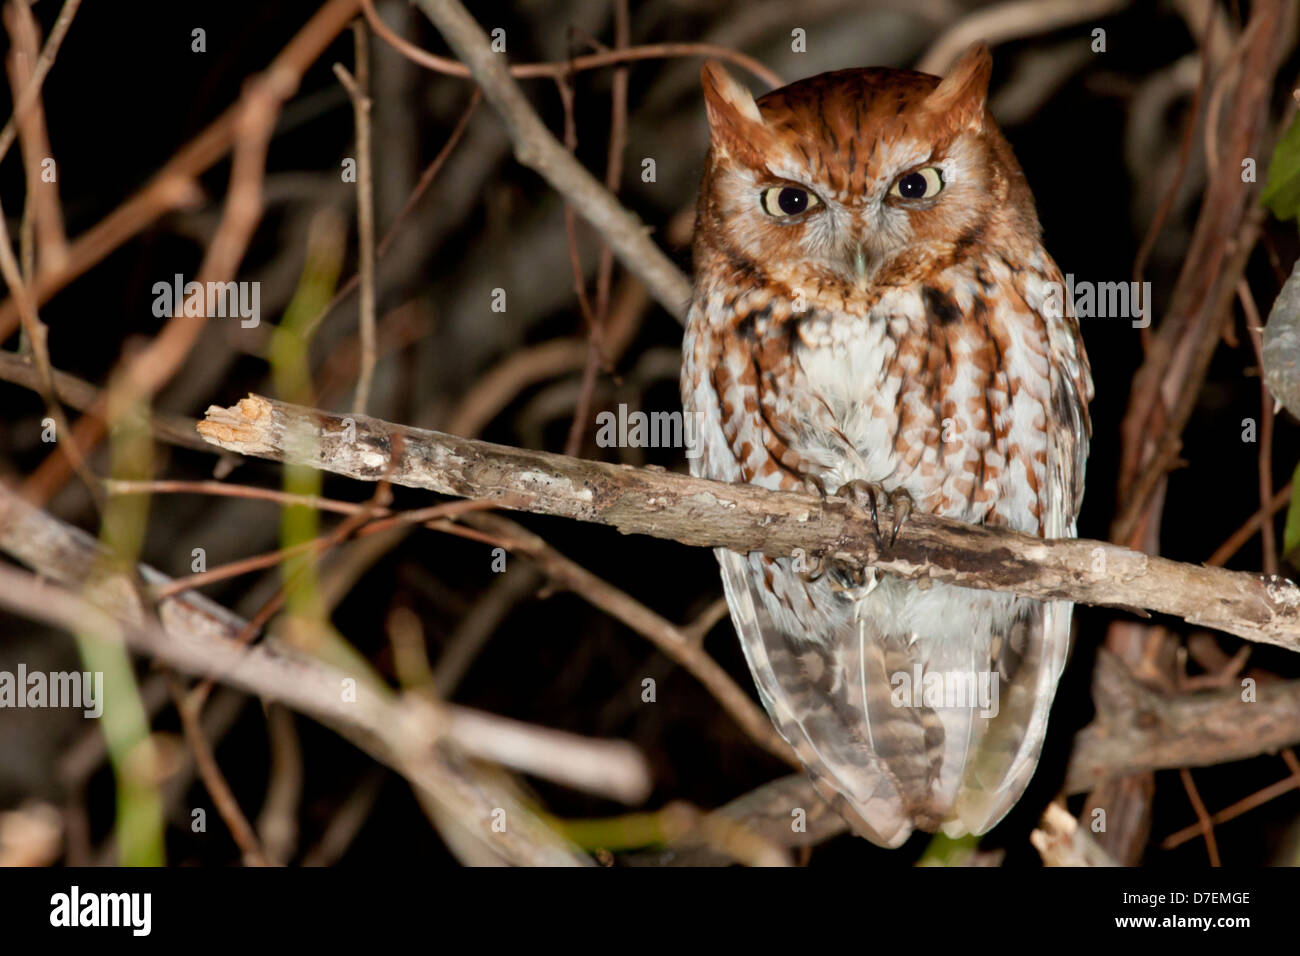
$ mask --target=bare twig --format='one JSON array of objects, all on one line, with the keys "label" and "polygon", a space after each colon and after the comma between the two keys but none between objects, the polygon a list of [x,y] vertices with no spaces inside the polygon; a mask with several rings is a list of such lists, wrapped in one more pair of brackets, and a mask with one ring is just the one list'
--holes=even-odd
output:
[{"label": "bare twig", "polygon": [[505,618],[526,598],[536,593],[543,579],[539,573],[527,565],[518,564],[506,569],[475,603],[471,610],[461,618],[453,634],[446,641],[437,659],[433,677],[433,689],[440,697],[448,697],[454,692],[480,651]]},{"label": "bare twig", "polygon": [[[0,567],[0,603],[26,616],[125,642],[130,647],[186,673],[209,676],[270,701],[277,701],[369,742],[369,749],[403,773],[411,773],[410,762],[426,760],[441,742],[466,755],[507,762],[519,769],[634,803],[648,794],[650,775],[639,750],[625,742],[596,740],[508,720],[458,706],[417,699],[359,679],[277,640],[246,648],[235,639],[244,622],[220,606],[191,593],[158,604],[164,632],[140,618],[137,599],[120,578],[98,579],[91,589],[93,603],[64,588],[10,568]],[[90,572],[98,551],[95,541],[20,500],[0,486],[0,547],[55,581],[74,583]],[[149,584],[166,586],[168,579],[150,568],[141,569]],[[355,683],[355,699],[344,699],[338,689]],[[550,766],[550,758],[561,759],[565,766]],[[529,738],[533,748],[519,745]]]},{"label": "bare twig", "polygon": [[28,84],[22,95],[15,104],[14,114],[0,131],[0,160],[6,155],[14,140],[18,124],[39,95],[44,79],[50,70],[69,27],[80,5],[82,0],[65,0],[49,36],[37,60]]},{"label": "bare twig", "polygon": [[458,0],[417,0],[421,9],[435,24],[481,86],[484,95],[502,117],[519,162],[540,174],[598,230],[619,258],[624,267],[641,278],[662,307],[682,322],[691,293],[689,279],[647,236],[644,225],[609,193],[547,130],[511,76],[502,56],[492,51],[486,34]]},{"label": "bare twig", "polygon": [[[564,448],[565,454],[576,455],[580,453],[592,396],[594,391],[598,366],[602,364],[609,368],[609,362],[603,358],[603,331],[601,320],[593,308],[588,297],[578,242],[576,218],[572,204],[565,201],[564,208],[565,231],[575,291],[581,313],[587,330],[588,346],[580,390]],[[576,154],[577,142],[576,122],[574,114],[574,95],[566,75],[556,79],[564,110],[564,144],[571,155]]]},{"label": "bare twig", "polygon": [[255,824],[268,860],[277,866],[287,864],[294,854],[299,838],[298,816],[301,808],[304,773],[302,748],[293,713],[285,707],[273,705],[266,712],[271,761],[265,801]]},{"label": "bare twig", "polygon": [[[541,381],[583,369],[590,352],[590,344],[577,339],[556,339],[513,351],[477,380],[449,416],[445,427],[448,432],[466,437],[476,437],[487,424],[523,390]],[[637,324],[649,303],[645,287],[634,275],[623,276],[617,286],[603,338],[606,358],[613,363],[624,353],[637,329]]]},{"label": "bare twig", "polygon": [[1161,487],[1181,444],[1179,438],[1191,415],[1236,291],[1236,281],[1245,267],[1263,224],[1264,210],[1247,202],[1254,185],[1242,182],[1238,162],[1239,156],[1257,155],[1267,123],[1270,91],[1282,52],[1280,23],[1285,11],[1280,1],[1257,4],[1251,11],[1252,26],[1244,35],[1243,72],[1233,92],[1227,135],[1219,144],[1224,161],[1209,182],[1194,237],[1166,314],[1152,338],[1143,364],[1135,377],[1128,408],[1121,428],[1120,513],[1112,527],[1112,539],[1124,543],[1136,543],[1156,490]]},{"label": "bare twig", "polygon": [[355,62],[357,73],[355,80],[341,64],[334,64],[334,71],[347,90],[353,106],[356,137],[358,232],[359,236],[360,330],[360,351],[358,377],[353,405],[354,410],[364,414],[368,406],[376,358],[375,286],[375,235],[370,117],[368,36],[363,23],[357,21],[354,25]]},{"label": "bare twig", "polygon": [[491,541],[527,558],[555,583],[572,591],[648,639],[668,657],[697,679],[752,739],[770,753],[796,768],[800,767],[798,760],[764,714],[751,699],[703,649],[679,628],[627,594],[558,552],[535,534],[500,516],[482,514],[466,517],[463,522],[490,537]]},{"label": "bare twig", "polygon": [[[443,147],[422,173],[414,188],[401,209],[379,241],[375,253],[376,262],[382,259],[412,210],[428,189],[445,163],[460,141],[481,100],[481,92],[475,87],[468,103]],[[321,322],[345,299],[358,287],[361,273],[357,272],[343,283],[317,315],[304,324],[302,335],[309,340]]]},{"label": "bare twig", "polygon": [[[163,412],[153,412],[149,424],[155,437],[170,444],[197,450],[210,450],[209,446],[195,433],[195,419]],[[64,405],[84,412],[104,401],[104,392],[88,382],[62,371],[51,369],[55,394]],[[28,359],[10,352],[0,351],[0,379],[39,392],[41,388],[41,372]]]},{"label": "bare twig", "polygon": [[1206,564],[1212,566],[1221,566],[1227,562],[1263,524],[1283,509],[1289,504],[1293,486],[1289,483],[1273,496],[1272,500],[1263,505],[1207,559]]},{"label": "bare twig", "polygon": [[[510,75],[517,78],[553,78],[568,73],[641,60],[686,57],[711,57],[726,60],[748,71],[774,88],[783,85],[781,77],[753,58],[721,45],[705,43],[663,43],[604,52],[557,63],[518,64],[509,68]],[[432,54],[414,45],[391,30],[375,12],[372,0],[361,0],[362,8],[369,23],[378,35],[404,56],[427,68],[443,74],[465,78],[473,76],[472,69],[461,62]]]},{"label": "bare twig", "polygon": [[[19,313],[37,375],[38,391],[44,400],[48,414],[55,424],[58,450],[46,460],[56,462],[60,471],[71,470],[80,476],[97,507],[102,507],[102,493],[98,480],[88,466],[85,456],[88,445],[71,426],[59,402],[48,347],[48,328],[40,318],[10,241],[4,210],[0,206],[0,270],[14,300],[18,302]],[[29,481],[27,488],[40,487],[40,482]]]},{"label": "bare twig", "polygon": [[[235,143],[245,106],[242,101],[231,106],[184,147],[143,188],[103,220],[71,242],[65,267],[39,275],[31,293],[39,306],[168,211],[196,200],[199,195],[196,178],[223,158]],[[292,95],[305,72],[356,14],[360,0],[328,0],[286,45],[262,75],[284,99]],[[8,338],[18,323],[18,307],[12,298],[0,305],[0,342]],[[56,50],[63,31],[56,25],[42,54]],[[44,74],[38,63],[37,80],[29,88],[34,96]],[[76,8],[70,1],[65,3],[64,12]],[[0,145],[8,146],[1,132]]]},{"label": "bare twig", "polygon": [[[13,43],[7,65],[14,102],[30,102],[23,116],[16,116],[27,185],[27,193],[24,208],[24,228],[31,230],[36,242],[21,243],[30,256],[34,252],[33,245],[39,248],[40,269],[62,266],[67,257],[67,242],[59,199],[57,177],[45,178],[44,162],[52,159],[44,112],[39,95],[28,101],[24,94],[31,82],[38,57],[39,27],[31,11],[28,0],[12,0],[5,8],[5,22]],[[24,256],[23,278],[30,284],[35,271]]]},{"label": "bare twig", "polygon": [[[1247,333],[1259,362],[1261,403],[1258,437],[1258,482],[1261,511],[1267,508],[1274,498],[1272,478],[1273,439],[1274,423],[1273,400],[1264,381],[1264,359],[1262,347],[1262,320],[1248,284],[1243,280],[1238,283],[1237,293],[1243,308]],[[1278,559],[1276,537],[1271,515],[1260,523],[1263,570],[1267,573],[1276,573],[1278,569]]]},{"label": "bare twig", "polygon": [[[580,392],[564,451],[572,455],[580,454],[596,383],[598,364],[604,364],[607,371],[613,371],[613,366],[604,341],[609,312],[614,262],[613,252],[608,245],[603,245],[598,266],[595,304]],[[628,77],[626,68],[615,69],[611,84],[611,116],[606,165],[605,186],[614,196],[618,195],[623,166],[623,153],[626,142]],[[615,47],[624,50],[630,43],[630,17],[627,0],[615,0]],[[570,131],[573,127],[572,110],[572,92],[565,96],[566,145],[572,153],[576,146],[576,132],[570,142]],[[566,204],[566,227],[571,230],[571,207]],[[567,89],[568,77],[562,77],[558,81],[563,94]]]},{"label": "bare twig", "polygon": [[1036,36],[1067,26],[1101,17],[1127,4],[1129,0],[1015,0],[976,10],[946,31],[933,43],[918,65],[917,70],[938,75],[945,73],[963,51],[974,42],[982,40],[994,44],[1027,36]]},{"label": "bare twig", "polygon": [[182,724],[184,735],[193,755],[197,769],[218,811],[249,865],[264,866],[269,865],[258,839],[219,768],[199,721],[199,707],[188,700],[184,687],[175,675],[170,675],[170,691]]},{"label": "bare twig", "polygon": [[[1283,756],[1287,761],[1290,772],[1288,776],[1215,813],[1209,817],[1209,824],[1214,825],[1222,824],[1295,789],[1300,788],[1300,772],[1297,772],[1296,759],[1293,752],[1289,748],[1283,751]],[[1172,849],[1201,835],[1205,825],[1203,821],[1198,822],[1182,829],[1165,838],[1160,845],[1164,849]]]},{"label": "bare twig", "polygon": [[[235,141],[229,186],[220,221],[198,268],[199,299],[210,283],[233,279],[263,212],[262,190],[267,151],[282,102],[292,91],[285,78],[271,75],[250,83],[237,106],[233,134]],[[130,409],[138,403],[147,404],[180,368],[197,341],[206,320],[206,304],[194,311],[184,302],[176,302],[173,313],[159,333],[138,353],[120,361],[112,376],[112,384],[99,403],[83,416],[71,433],[78,447],[88,452],[106,433],[111,409]],[[63,457],[49,456],[27,481],[30,499],[46,501],[67,477]]]},{"label": "bare twig", "polygon": [[301,865],[305,867],[329,866],[341,858],[357,835],[374,808],[387,776],[385,768],[376,766],[369,769],[333,817],[318,841],[302,858]]},{"label": "bare twig", "polygon": [[[375,508],[365,503],[345,502],[313,495],[301,495],[274,489],[256,487],[217,481],[197,481],[163,480],[139,481],[108,479],[104,484],[107,491],[113,495],[191,493],[269,501],[281,504],[296,504],[320,510],[352,515],[362,513],[385,516],[391,513],[388,508]],[[204,443],[203,447],[208,450],[211,446]]]},{"label": "bare twig", "polygon": [[1185,767],[1180,769],[1180,777],[1188,795],[1198,819],[1198,827],[1205,841],[1210,864],[1213,868],[1221,865],[1212,821],[1198,792],[1189,769]]}]

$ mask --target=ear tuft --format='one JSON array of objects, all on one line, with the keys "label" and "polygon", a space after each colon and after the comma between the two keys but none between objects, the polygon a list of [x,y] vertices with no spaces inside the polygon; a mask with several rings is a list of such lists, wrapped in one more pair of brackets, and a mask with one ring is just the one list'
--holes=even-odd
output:
[{"label": "ear tuft", "polygon": [[956,61],[926,101],[927,108],[936,113],[953,113],[961,126],[977,126],[983,117],[992,67],[992,58],[987,43],[980,41],[971,45]]},{"label": "ear tuft", "polygon": [[762,118],[754,98],[750,91],[730,75],[720,62],[708,59],[703,65],[701,78],[710,126],[713,131],[737,130],[747,123],[762,123]]}]

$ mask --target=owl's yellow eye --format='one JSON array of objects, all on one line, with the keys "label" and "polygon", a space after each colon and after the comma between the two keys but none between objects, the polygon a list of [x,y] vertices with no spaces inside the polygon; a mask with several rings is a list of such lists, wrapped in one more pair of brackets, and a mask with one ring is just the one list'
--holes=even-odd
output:
[{"label": "owl's yellow eye", "polygon": [[899,178],[890,190],[890,195],[907,200],[919,200],[932,198],[942,190],[944,183],[940,170],[935,167],[927,167],[907,174]]},{"label": "owl's yellow eye", "polygon": [[820,205],[820,200],[810,191],[794,186],[775,186],[765,189],[761,195],[761,204],[764,211],[774,217],[785,218],[801,214]]}]

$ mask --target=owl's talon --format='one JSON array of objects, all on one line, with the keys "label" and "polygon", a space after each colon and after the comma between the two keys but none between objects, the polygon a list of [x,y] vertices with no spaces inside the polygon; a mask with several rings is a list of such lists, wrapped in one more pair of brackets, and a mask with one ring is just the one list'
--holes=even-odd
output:
[{"label": "owl's talon", "polygon": [[823,481],[819,476],[810,473],[804,476],[805,480],[818,494],[824,503],[829,497]]},{"label": "owl's talon", "polygon": [[889,494],[890,507],[893,513],[893,520],[889,546],[893,547],[902,528],[905,524],[913,511],[914,501],[909,493],[901,487]]},{"label": "owl's talon", "polygon": [[885,542],[879,524],[879,499],[883,498],[888,502],[893,516],[892,526],[888,540],[888,547],[893,547],[902,528],[912,512],[914,504],[912,497],[905,489],[897,488],[887,493],[881,485],[860,478],[843,484],[836,492],[834,497],[849,500],[865,510],[870,516],[877,545],[884,546]]}]

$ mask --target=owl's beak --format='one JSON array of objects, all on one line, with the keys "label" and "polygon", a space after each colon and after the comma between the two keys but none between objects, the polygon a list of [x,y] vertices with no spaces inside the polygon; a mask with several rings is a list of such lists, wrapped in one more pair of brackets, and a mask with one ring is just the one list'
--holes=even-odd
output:
[{"label": "owl's beak", "polygon": [[881,263],[880,251],[867,241],[860,241],[852,245],[848,252],[852,270],[852,279],[859,287],[866,288],[872,281]]},{"label": "owl's beak", "polygon": [[865,248],[862,244],[858,244],[854,250],[853,260],[855,277],[860,283],[865,281],[869,276],[868,260]]}]

